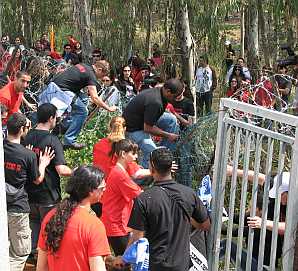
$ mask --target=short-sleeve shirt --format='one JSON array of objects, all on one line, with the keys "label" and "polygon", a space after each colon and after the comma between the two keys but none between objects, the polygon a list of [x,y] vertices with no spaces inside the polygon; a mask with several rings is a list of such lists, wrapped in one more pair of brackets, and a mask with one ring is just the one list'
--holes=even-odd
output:
[{"label": "short-sleeve shirt", "polygon": [[[286,78],[285,77],[280,75],[276,75],[275,78],[276,81],[278,85],[278,88],[282,89],[286,89],[286,88],[290,90],[291,91],[292,84],[290,79]],[[284,100],[287,104],[289,99],[290,93],[290,92],[287,94],[282,94],[281,96],[282,100]]]},{"label": "short-sleeve shirt", "polygon": [[[112,168],[116,165],[117,159],[115,156],[110,157],[110,153],[112,149],[112,145],[108,138],[105,138],[101,139],[94,145],[93,150],[93,165],[98,168],[102,170],[106,177],[108,176]],[[129,176],[133,176],[141,167],[135,162],[130,162],[132,163],[128,163],[127,171],[129,175]]]},{"label": "short-sleeve shirt", "polygon": [[[189,269],[189,248],[191,227],[189,217],[194,218],[197,222],[202,223],[208,219],[207,210],[191,188],[179,184],[172,180],[157,182],[150,188],[138,196],[135,201],[131,214],[128,226],[133,229],[145,232],[145,236],[149,242],[149,251],[150,257],[149,262],[151,271],[185,271]],[[184,208],[179,204],[183,204]]]},{"label": "short-sleeve shirt", "polygon": [[[100,220],[95,216],[89,213],[87,209],[78,207],[71,216],[67,224],[59,249],[56,254],[48,253],[48,262],[49,270],[54,271],[58,270],[69,271],[90,271],[89,262],[89,257],[106,256],[111,254],[104,226]],[[51,218],[54,214],[56,210],[54,209],[48,213],[42,223],[38,244],[38,247],[44,251],[47,251],[46,242],[46,235],[45,228]]]},{"label": "short-sleeve shirt", "polygon": [[4,119],[2,123],[5,124],[6,124],[9,117],[14,113],[18,112],[20,108],[22,102],[23,96],[23,92],[20,92],[18,93],[15,91],[14,82],[10,82],[12,83],[9,83],[0,90],[0,103],[4,105],[8,108],[8,114],[7,118]]},{"label": "short-sleeve shirt", "polygon": [[183,100],[179,101],[175,101],[171,102],[176,112],[180,115],[187,120],[188,118],[188,116],[194,116],[194,106],[192,100],[186,97],[184,97]]},{"label": "short-sleeve shirt", "polygon": [[26,185],[30,184],[38,178],[39,174],[37,158],[34,152],[17,143],[13,143],[5,140],[3,145],[4,149],[4,160],[5,178],[5,182],[17,189],[15,196],[11,197],[14,199],[7,199],[7,208],[8,212],[25,213],[29,213],[30,209],[28,199],[28,195],[25,189]]},{"label": "short-sleeve shirt", "polygon": [[78,64],[76,65],[71,67],[66,70],[62,73],[57,76],[53,81],[62,91],[70,91],[76,93],[74,94],[79,94],[80,90],[88,86],[97,86],[97,81],[96,77],[95,72],[92,67],[86,64]]},{"label": "short-sleeve shirt", "polygon": [[106,181],[107,184],[106,189],[103,195],[102,200],[103,207],[102,208],[102,220],[106,228],[107,236],[125,236],[128,234],[129,230],[127,226],[133,204],[133,200],[141,193],[141,188],[135,183],[132,180],[129,176],[128,173],[121,169],[116,165],[112,169]]},{"label": "short-sleeve shirt", "polygon": [[144,123],[145,123],[151,126],[154,126],[165,110],[167,103],[166,99],[162,95],[162,88],[152,88],[143,91],[139,94],[133,99],[131,101],[124,110],[123,115],[126,122],[127,131],[130,132],[139,131],[144,129]]},{"label": "short-sleeve shirt", "polygon": [[44,180],[41,184],[37,185],[33,183],[27,185],[27,190],[29,198],[29,203],[47,204],[51,204],[55,203],[61,199],[60,177],[56,170],[55,166],[61,165],[65,165],[66,163],[64,156],[63,149],[62,145],[58,137],[45,130],[34,129],[29,132],[25,138],[24,143],[25,146],[29,144],[33,146],[33,150],[39,159],[40,151],[44,151],[46,147],[50,147],[55,153],[55,155],[48,166],[46,167]]}]

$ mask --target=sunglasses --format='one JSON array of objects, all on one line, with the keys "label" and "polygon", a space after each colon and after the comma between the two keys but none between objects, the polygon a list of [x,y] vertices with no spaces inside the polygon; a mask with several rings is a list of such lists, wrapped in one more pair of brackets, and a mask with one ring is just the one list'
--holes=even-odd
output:
[{"label": "sunglasses", "polygon": [[98,54],[93,54],[92,57],[100,57],[102,55]]},{"label": "sunglasses", "polygon": [[110,82],[112,80],[102,80],[102,82]]}]

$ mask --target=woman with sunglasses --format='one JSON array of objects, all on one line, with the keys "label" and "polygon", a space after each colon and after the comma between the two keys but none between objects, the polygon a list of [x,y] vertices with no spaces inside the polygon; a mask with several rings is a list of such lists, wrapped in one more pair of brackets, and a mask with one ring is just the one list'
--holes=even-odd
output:
[{"label": "woman with sunglasses", "polygon": [[105,187],[105,183],[102,172],[97,168],[90,166],[79,166],[73,173],[66,186],[66,191],[69,195],[58,204],[56,208],[48,213],[42,224],[38,245],[38,254],[37,271],[42,271],[46,270],[53,271],[66,271],[70,270],[91,271],[105,271],[105,257],[111,254],[104,226],[91,209],[91,204],[98,202],[102,196]]},{"label": "woman with sunglasses", "polygon": [[121,68],[120,75],[117,81],[116,80],[116,85],[120,92],[126,97],[133,97],[136,93],[135,83],[134,82],[131,76],[131,70],[130,66],[126,65]]},{"label": "woman with sunglasses", "polygon": [[102,220],[106,228],[108,239],[111,246],[116,256],[123,255],[128,243],[130,229],[127,226],[134,200],[142,191],[140,187],[131,179],[127,170],[129,163],[132,163],[137,157],[137,152],[138,146],[127,139],[123,139],[118,142],[113,144],[112,149],[112,154],[117,156],[117,163],[112,169],[106,181],[107,183],[107,187],[102,199],[103,206],[102,213]]},{"label": "woman with sunglasses", "polygon": [[235,96],[233,96],[237,93],[237,89],[238,90],[240,86],[239,82],[238,82],[236,77],[232,77],[229,83],[229,87],[227,91],[227,97],[231,97],[235,98]]},{"label": "woman with sunglasses", "polygon": [[113,81],[109,75],[105,75],[102,79],[101,81],[102,81],[104,87],[103,90],[101,97],[109,106],[119,106],[120,100],[120,93],[117,87],[115,86]]},{"label": "woman with sunglasses", "polygon": [[245,76],[243,72],[243,70],[241,66],[237,64],[238,65],[234,65],[232,72],[232,74],[230,76],[229,81],[229,85],[230,83],[232,79],[232,78],[236,78],[238,82],[238,83],[242,83],[241,82],[246,80]]}]

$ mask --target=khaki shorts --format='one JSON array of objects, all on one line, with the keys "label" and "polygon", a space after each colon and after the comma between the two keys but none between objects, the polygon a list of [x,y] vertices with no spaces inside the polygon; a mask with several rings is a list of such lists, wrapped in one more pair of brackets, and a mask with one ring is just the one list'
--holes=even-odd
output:
[{"label": "khaki shorts", "polygon": [[10,265],[11,271],[16,271],[23,270],[26,261],[31,251],[31,231],[29,221],[29,213],[14,213],[8,212],[8,237],[10,245],[9,249]]}]

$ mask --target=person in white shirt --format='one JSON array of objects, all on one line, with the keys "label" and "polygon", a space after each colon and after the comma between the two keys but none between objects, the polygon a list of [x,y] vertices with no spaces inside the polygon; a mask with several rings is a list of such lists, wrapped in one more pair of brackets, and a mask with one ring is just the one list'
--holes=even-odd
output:
[{"label": "person in white shirt", "polygon": [[204,106],[205,108],[206,115],[211,113],[212,100],[213,96],[213,90],[216,88],[217,84],[217,79],[215,71],[208,64],[208,58],[205,54],[204,56],[200,56],[199,61],[199,65],[196,71],[196,77],[195,75],[196,85],[197,106],[198,114],[201,116],[205,115],[204,114]]}]

